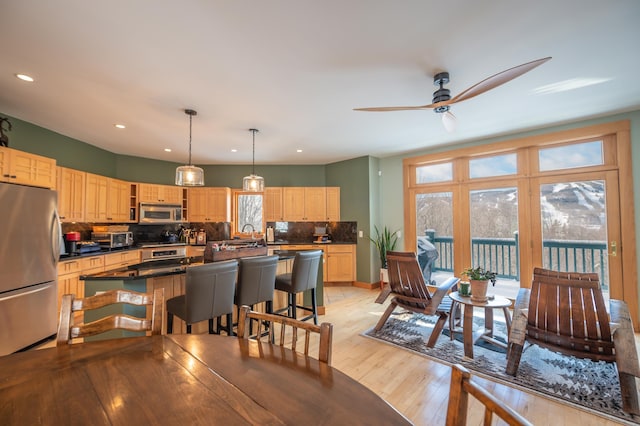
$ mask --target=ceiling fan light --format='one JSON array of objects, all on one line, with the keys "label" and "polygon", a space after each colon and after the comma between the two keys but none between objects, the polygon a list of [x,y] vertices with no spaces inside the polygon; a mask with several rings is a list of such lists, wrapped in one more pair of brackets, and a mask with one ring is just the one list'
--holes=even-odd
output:
[{"label": "ceiling fan light", "polygon": [[447,111],[442,114],[442,122],[445,129],[448,133],[452,133],[456,130],[457,126],[457,120],[454,114],[449,111]]}]

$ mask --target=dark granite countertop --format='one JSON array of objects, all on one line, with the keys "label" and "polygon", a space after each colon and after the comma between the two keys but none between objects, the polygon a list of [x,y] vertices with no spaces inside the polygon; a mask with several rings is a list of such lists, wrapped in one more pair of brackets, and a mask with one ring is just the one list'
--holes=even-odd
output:
[{"label": "dark granite countertop", "polygon": [[[198,257],[187,257],[179,259],[160,260],[141,263],[122,268],[86,275],[80,275],[79,280],[131,280],[151,278],[185,273],[188,267],[202,264],[202,256]],[[277,250],[273,253],[278,255],[280,260],[286,260],[295,258],[296,250]]]},{"label": "dark granite countertop", "polygon": [[353,245],[357,242],[350,242],[334,241],[323,243],[316,243],[312,241],[295,242],[282,240],[280,241],[277,240],[271,243],[267,243],[268,246],[293,245],[312,245],[316,246],[333,245]]},{"label": "dark granite countertop", "polygon": [[59,256],[59,261],[63,261],[72,260],[80,258],[87,257],[103,255],[107,254],[133,250],[138,250],[141,248],[137,246],[133,246],[129,247],[117,248],[112,249],[102,248],[98,251],[88,252],[75,255],[71,255],[67,254]]}]

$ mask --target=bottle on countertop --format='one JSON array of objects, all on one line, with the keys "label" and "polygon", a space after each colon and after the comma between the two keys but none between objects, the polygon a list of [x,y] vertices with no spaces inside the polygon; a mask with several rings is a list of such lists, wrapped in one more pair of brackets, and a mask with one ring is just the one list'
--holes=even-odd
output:
[{"label": "bottle on countertop", "polygon": [[196,244],[199,245],[205,245],[206,243],[206,232],[202,229],[200,229],[197,234],[196,239]]}]

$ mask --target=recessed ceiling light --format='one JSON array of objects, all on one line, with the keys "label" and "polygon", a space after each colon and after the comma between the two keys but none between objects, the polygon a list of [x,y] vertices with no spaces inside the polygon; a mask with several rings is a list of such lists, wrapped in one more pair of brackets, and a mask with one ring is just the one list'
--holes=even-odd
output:
[{"label": "recessed ceiling light", "polygon": [[302,149],[297,149],[296,152],[299,153],[303,152]]},{"label": "recessed ceiling light", "polygon": [[16,77],[24,81],[29,82],[34,82],[34,78],[31,77],[25,74],[16,74]]},{"label": "recessed ceiling light", "polygon": [[123,124],[114,124],[114,128],[115,127],[119,129],[124,129],[127,127]]},{"label": "recessed ceiling light", "polygon": [[231,152],[235,152],[233,153],[237,152],[237,149],[231,149]]},{"label": "recessed ceiling light", "polygon": [[165,148],[164,151],[167,152],[171,152],[173,151],[169,148]]},{"label": "recessed ceiling light", "polygon": [[551,84],[542,86],[537,88],[532,91],[535,93],[542,94],[563,92],[589,86],[603,83],[612,79],[610,78],[574,78]]}]

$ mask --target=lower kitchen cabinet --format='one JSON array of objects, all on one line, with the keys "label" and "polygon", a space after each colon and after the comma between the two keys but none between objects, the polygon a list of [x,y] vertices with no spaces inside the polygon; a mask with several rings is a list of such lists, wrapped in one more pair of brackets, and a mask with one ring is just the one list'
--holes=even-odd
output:
[{"label": "lower kitchen cabinet", "polygon": [[330,245],[326,246],[326,269],[325,282],[352,282],[356,280],[356,260],[355,245],[344,245]]}]

